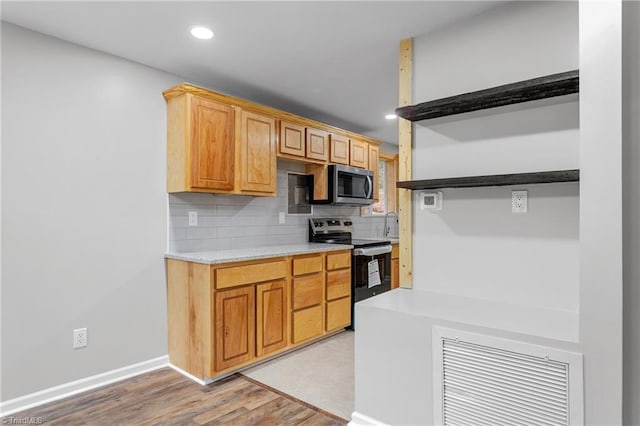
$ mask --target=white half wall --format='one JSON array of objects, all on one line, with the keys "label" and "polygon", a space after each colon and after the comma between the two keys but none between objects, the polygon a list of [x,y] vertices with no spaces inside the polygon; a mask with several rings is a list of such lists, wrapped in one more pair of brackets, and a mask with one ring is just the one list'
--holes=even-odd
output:
[{"label": "white half wall", "polygon": [[611,425],[622,424],[622,232],[622,86],[621,1],[612,0],[607,2],[580,1],[580,161],[581,165],[580,206],[580,341],[584,355],[585,411],[585,423],[593,425]]},{"label": "white half wall", "polygon": [[[414,191],[413,284],[415,289],[440,292],[550,309],[577,311],[579,298],[579,184],[571,183],[510,187],[443,190],[443,210],[436,213],[420,210],[418,201],[419,191]],[[574,2],[510,2],[435,32],[414,38],[414,102],[420,102],[566,71],[578,69],[578,4]],[[417,122],[414,126],[413,157],[413,179],[422,179],[569,169],[579,168],[579,133],[580,113],[576,95],[560,99],[546,100]],[[512,214],[511,209],[511,190],[528,190],[529,210],[527,214]]]},{"label": "white half wall", "polygon": [[[180,82],[178,77],[122,59],[39,34],[2,21],[2,222],[1,401],[6,401],[71,382],[167,355],[167,328],[164,262],[167,240],[167,196],[165,190],[166,107],[161,91]],[[72,350],[72,329],[88,327],[88,348]]]},{"label": "white half wall", "polygon": [[623,405],[623,425],[640,425],[640,261],[640,186],[640,2],[628,1],[622,4],[622,161],[623,175],[622,188],[623,210],[623,261],[624,337],[623,390],[624,394]]}]

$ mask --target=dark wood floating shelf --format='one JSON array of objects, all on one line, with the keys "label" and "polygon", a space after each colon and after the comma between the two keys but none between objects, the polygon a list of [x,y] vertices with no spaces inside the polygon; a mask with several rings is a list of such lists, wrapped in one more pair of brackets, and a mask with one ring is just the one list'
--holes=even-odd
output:
[{"label": "dark wood floating shelf", "polygon": [[560,73],[523,81],[454,96],[397,108],[395,111],[398,116],[411,121],[417,121],[458,114],[542,99],[572,94],[579,92],[579,70],[574,70],[568,72]]},{"label": "dark wood floating shelf", "polygon": [[400,181],[396,183],[396,188],[401,188],[415,190],[422,190],[452,188],[484,187],[535,184],[570,182],[579,181],[579,169],[567,170],[511,174],[475,176],[448,178],[405,181]]}]

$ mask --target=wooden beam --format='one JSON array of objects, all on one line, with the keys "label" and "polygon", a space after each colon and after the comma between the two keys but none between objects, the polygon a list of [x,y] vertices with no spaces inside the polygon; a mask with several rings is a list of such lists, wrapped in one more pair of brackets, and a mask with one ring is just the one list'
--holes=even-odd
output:
[{"label": "wooden beam", "polygon": [[[399,208],[400,244],[400,286],[404,288],[412,288],[412,191],[407,189],[400,189],[398,203]],[[412,38],[400,41],[399,58],[399,107],[411,105],[412,101],[412,55]],[[405,119],[399,118],[399,181],[406,181],[412,180],[412,123]]]}]

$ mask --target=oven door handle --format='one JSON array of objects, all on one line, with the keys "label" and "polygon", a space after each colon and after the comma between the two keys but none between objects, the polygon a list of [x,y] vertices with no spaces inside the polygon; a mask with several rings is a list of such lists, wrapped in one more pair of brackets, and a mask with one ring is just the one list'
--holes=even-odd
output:
[{"label": "oven door handle", "polygon": [[391,245],[383,245],[385,246],[380,246],[365,248],[358,248],[353,250],[354,256],[374,256],[389,253],[393,250]]}]

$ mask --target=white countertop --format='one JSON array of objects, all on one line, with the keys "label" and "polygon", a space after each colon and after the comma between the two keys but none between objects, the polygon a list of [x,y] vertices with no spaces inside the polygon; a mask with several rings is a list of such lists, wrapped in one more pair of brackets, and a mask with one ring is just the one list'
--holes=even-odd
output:
[{"label": "white countertop", "polygon": [[519,333],[574,343],[578,343],[579,333],[579,312],[554,310],[480,299],[419,290],[399,288],[356,303],[357,309],[370,308],[387,310],[436,319],[449,321]]},{"label": "white countertop", "polygon": [[189,261],[197,263],[210,264],[215,264],[259,259],[312,253],[345,250],[352,249],[353,245],[313,243],[302,243],[304,244],[278,245],[261,247],[223,250],[201,251],[197,252],[167,253],[164,258]]}]

